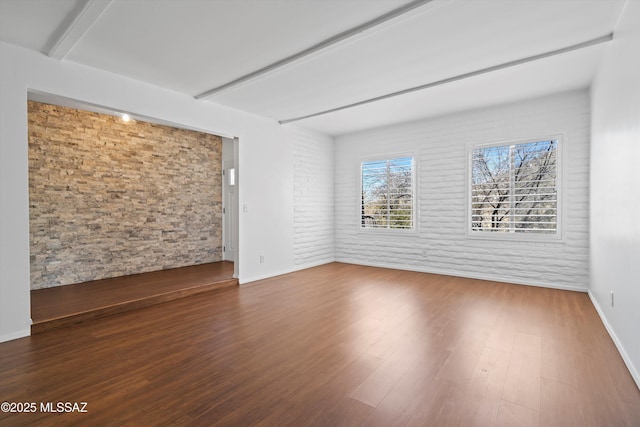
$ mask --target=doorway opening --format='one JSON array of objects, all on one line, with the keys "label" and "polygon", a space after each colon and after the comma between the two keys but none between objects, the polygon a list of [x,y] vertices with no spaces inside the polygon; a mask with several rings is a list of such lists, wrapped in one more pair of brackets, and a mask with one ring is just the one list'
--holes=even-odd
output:
[{"label": "doorway opening", "polygon": [[233,138],[222,137],[222,171],[223,229],[222,250],[223,260],[234,262],[234,273],[233,277],[237,279],[239,276],[239,251],[238,238],[239,234],[238,230],[239,226],[239,190],[238,192],[240,178],[239,173],[238,162],[239,142],[238,138]]},{"label": "doorway opening", "polygon": [[[212,281],[238,285],[226,279],[237,278],[237,217],[237,202],[229,204],[230,212],[222,215],[223,180],[222,137],[209,132],[95,106],[52,95],[29,93],[29,159],[32,320],[41,318],[36,300],[56,300],[49,298],[34,298],[34,294],[100,281],[104,289],[98,299],[107,300],[104,294],[122,294],[125,298],[117,306],[129,306],[125,296],[132,293],[132,281],[141,282],[139,275],[153,273],[149,288],[151,300],[168,300],[167,294],[158,299],[159,283],[171,276],[179,280],[186,274],[169,274],[171,270],[201,266],[206,264],[227,263],[225,268],[197,270],[198,280],[210,290]],[[233,247],[229,257],[223,256],[223,216],[229,218],[228,235]],[[231,140],[231,149],[227,156],[237,172],[237,140]],[[234,179],[233,190],[237,195],[238,180]],[[176,283],[176,294],[185,294]],[[144,291],[136,288],[136,300]],[[115,309],[110,305],[106,311],[113,314]],[[120,281],[105,281],[118,278],[127,278]]]}]

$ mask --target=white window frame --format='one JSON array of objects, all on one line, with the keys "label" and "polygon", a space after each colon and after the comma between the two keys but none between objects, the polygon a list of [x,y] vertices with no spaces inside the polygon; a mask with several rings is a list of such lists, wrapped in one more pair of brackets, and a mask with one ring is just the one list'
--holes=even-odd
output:
[{"label": "white window frame", "polygon": [[[466,237],[474,239],[481,239],[511,241],[556,242],[565,242],[565,236],[563,226],[565,216],[563,198],[564,176],[563,154],[566,138],[562,133],[545,135],[539,137],[484,143],[472,143],[467,145],[466,202]],[[556,218],[556,233],[540,233],[530,232],[526,233],[508,232],[498,232],[476,231],[472,230],[472,181],[473,151],[476,149],[507,146],[523,144],[544,141],[553,140],[557,141],[556,158],[557,165],[556,180],[557,195]]]},{"label": "white window frame", "polygon": [[[407,152],[371,156],[363,158],[357,163],[358,171],[358,177],[359,181],[357,186],[358,190],[357,203],[357,226],[359,232],[367,234],[391,235],[395,234],[400,235],[417,235],[418,231],[418,221],[419,217],[418,208],[418,186],[416,181],[418,165],[418,159],[412,152]],[[412,172],[412,227],[403,229],[401,228],[370,228],[362,226],[362,202],[363,180],[362,167],[363,163],[381,161],[388,161],[401,158],[411,158],[413,163]]]}]

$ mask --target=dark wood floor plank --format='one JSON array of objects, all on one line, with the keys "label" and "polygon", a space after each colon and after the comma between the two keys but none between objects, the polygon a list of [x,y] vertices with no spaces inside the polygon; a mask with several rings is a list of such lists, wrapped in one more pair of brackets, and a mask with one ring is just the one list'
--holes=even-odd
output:
[{"label": "dark wood floor plank", "polygon": [[241,286],[204,293],[0,344],[0,401],[27,402],[87,401],[88,414],[0,413],[0,425],[179,425],[325,426],[333,425],[394,426],[476,426],[601,425],[634,427],[640,425],[640,394],[586,294],[395,270],[334,263]]},{"label": "dark wood floor plank", "polygon": [[218,281],[222,279],[227,279],[233,277],[233,262],[217,262],[185,267],[151,272],[99,280],[77,284],[36,290],[32,291],[32,315],[34,322],[63,315],[73,310],[83,311],[102,306],[115,304],[128,299],[136,299],[147,296],[151,287],[157,294]]},{"label": "dark wood floor plank", "polygon": [[369,416],[364,425],[375,427],[382,427],[406,425],[418,407],[427,404],[427,396],[431,395],[435,378],[447,355],[442,353],[433,352],[429,355],[417,358],[402,378],[376,407],[374,412]]},{"label": "dark wood floor plank", "polygon": [[205,292],[238,285],[237,279],[233,279],[233,263],[225,261],[131,275],[31,291],[31,301],[32,333],[37,333],[52,329],[137,309]]}]

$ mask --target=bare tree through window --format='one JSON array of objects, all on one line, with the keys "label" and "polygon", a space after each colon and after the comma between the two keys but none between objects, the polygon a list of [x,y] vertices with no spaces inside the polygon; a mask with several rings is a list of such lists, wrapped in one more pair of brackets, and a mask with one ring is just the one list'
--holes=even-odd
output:
[{"label": "bare tree through window", "polygon": [[556,233],[558,221],[558,161],[558,140],[545,140],[535,142],[477,148],[472,150],[471,216],[471,231],[489,232]]},{"label": "bare tree through window", "polygon": [[412,229],[414,224],[413,211],[413,158],[408,157],[386,160],[363,162],[361,166],[362,181],[361,210],[361,228],[404,229]]}]

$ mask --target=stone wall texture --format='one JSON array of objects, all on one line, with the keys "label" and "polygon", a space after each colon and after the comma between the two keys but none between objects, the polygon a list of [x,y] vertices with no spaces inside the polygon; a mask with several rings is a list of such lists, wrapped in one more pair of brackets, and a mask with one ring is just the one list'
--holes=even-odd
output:
[{"label": "stone wall texture", "polygon": [[118,117],[29,101],[29,153],[31,288],[38,289],[125,275],[217,261],[221,261],[222,229],[221,166],[222,142],[220,136],[137,121],[124,122]]}]

